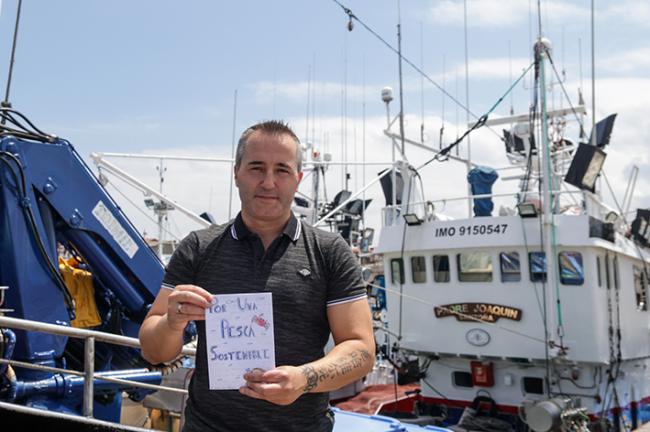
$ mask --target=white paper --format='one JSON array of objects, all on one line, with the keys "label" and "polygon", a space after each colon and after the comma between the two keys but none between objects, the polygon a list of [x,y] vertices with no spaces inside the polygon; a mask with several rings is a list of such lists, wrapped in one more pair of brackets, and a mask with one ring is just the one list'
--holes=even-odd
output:
[{"label": "white paper", "polygon": [[227,390],[238,389],[245,384],[243,376],[246,372],[256,368],[267,370],[275,368],[275,354],[272,297],[272,293],[254,293],[252,294],[238,294],[216,295],[212,305],[206,312],[206,343],[209,372],[209,388],[213,390]]}]

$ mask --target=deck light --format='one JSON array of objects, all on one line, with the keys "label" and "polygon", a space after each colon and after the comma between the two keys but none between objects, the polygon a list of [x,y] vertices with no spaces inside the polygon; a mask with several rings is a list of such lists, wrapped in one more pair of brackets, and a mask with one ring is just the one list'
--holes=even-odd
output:
[{"label": "deck light", "polygon": [[538,214],[537,209],[534,203],[528,202],[522,202],[524,203],[520,203],[516,206],[520,217],[525,218],[537,217]]},{"label": "deck light", "polygon": [[409,226],[413,226],[422,224],[423,220],[419,218],[417,214],[413,213],[407,213],[409,214],[404,214],[404,219]]},{"label": "deck light", "polygon": [[631,234],[633,239],[637,241],[644,246],[650,244],[650,209],[637,209],[637,214],[635,219],[632,223],[631,228]]},{"label": "deck light", "polygon": [[572,162],[566,175],[564,181],[583,190],[595,191],[595,183],[604,163],[606,155],[601,149],[592,145],[580,143]]}]

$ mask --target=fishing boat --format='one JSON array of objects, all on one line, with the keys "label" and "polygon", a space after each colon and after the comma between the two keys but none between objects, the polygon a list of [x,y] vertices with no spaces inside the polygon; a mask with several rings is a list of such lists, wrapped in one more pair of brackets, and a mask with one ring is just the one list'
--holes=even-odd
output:
[{"label": "fishing boat", "polygon": [[[434,153],[430,161],[414,168],[406,159],[396,162],[383,185],[387,203],[375,252],[382,255],[385,283],[374,286],[377,292],[385,291],[386,311],[377,318],[384,350],[401,371],[420,383],[421,394],[406,407],[401,399],[400,408],[431,416],[441,424],[457,424],[460,429],[499,430],[539,430],[633,429],[650,419],[650,374],[648,283],[650,279],[650,210],[628,211],[634,187],[629,186],[622,205],[608,206],[600,194],[607,183],[602,170],[616,115],[612,115],[594,125],[589,141],[565,139],[568,122],[583,123],[584,105],[552,111],[546,107],[547,74],[552,55],[550,41],[540,37],[534,47],[535,99],[529,114],[492,119],[484,116],[468,125],[468,133],[479,127],[505,126],[494,147],[503,149],[510,165],[497,171],[449,152],[455,143]],[[440,193],[429,200],[418,172],[433,160],[459,162],[467,167],[468,195],[453,198]],[[473,212],[468,218],[451,218],[438,210],[442,203],[456,200],[468,203]],[[500,174],[513,185],[510,193],[492,193],[491,187]],[[390,121],[385,132],[391,139],[419,143],[392,131]],[[384,406],[385,413],[393,411],[397,403]],[[384,101],[389,102],[393,97],[387,89]]]}]

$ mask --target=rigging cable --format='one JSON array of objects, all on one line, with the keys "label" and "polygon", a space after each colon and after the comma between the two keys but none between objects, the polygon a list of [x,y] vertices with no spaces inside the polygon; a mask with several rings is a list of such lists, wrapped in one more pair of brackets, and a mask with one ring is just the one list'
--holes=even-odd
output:
[{"label": "rigging cable", "polygon": [[545,51],[554,72],[557,78],[564,95],[580,127],[580,136],[585,136],[584,126],[583,122],[572,103],[570,98],[564,85],[564,82],[560,80],[560,76],[554,63],[553,59],[549,50],[545,46]]},{"label": "rigging cable", "polygon": [[[22,0],[18,0],[17,10],[13,36],[11,55],[9,65],[8,77],[7,82],[4,101],[0,105],[4,108],[8,108],[12,105],[9,102],[10,89],[13,75],[13,69],[15,62],[15,53],[20,20],[20,16],[22,4]],[[6,121],[4,117],[0,120],[0,124],[4,125]]]},{"label": "rigging cable", "polygon": [[[478,120],[480,118],[467,107],[447,91],[427,74],[423,70],[410,60],[401,54],[399,50],[395,48],[364,22],[355,15],[352,11],[337,0],[331,0],[335,3],[348,15],[350,21],[355,20],[389,49],[399,56],[406,63],[444,94],[473,117]],[[488,128],[496,135],[500,137],[498,133],[492,129]]]},{"label": "rigging cable", "polygon": [[[541,279],[542,284],[543,310],[544,341],[545,387],[547,396],[550,396],[550,376],[551,372],[550,363],[550,355],[549,351],[550,345],[548,326],[547,291],[546,277]],[[535,49],[534,56],[534,62],[535,66],[534,75],[534,80],[535,84],[532,86],[533,100],[530,111],[529,131],[534,140],[539,102],[539,80],[540,70],[539,53]],[[532,173],[532,161],[533,149],[531,145],[527,167],[528,169],[526,179],[525,179],[527,190]],[[539,224],[540,248],[544,251],[544,241],[542,219],[538,218]],[[541,162],[539,156],[539,152],[535,148],[537,156],[537,172],[541,174]],[[537,191],[539,198],[542,194],[541,187],[541,183],[538,178]]]},{"label": "rigging cable", "polygon": [[531,69],[535,65],[535,61],[526,68],[520,76],[493,105],[489,110],[478,119],[476,123],[464,132],[460,137],[440,151],[432,158],[416,169],[419,170],[435,160],[441,160],[440,158],[446,155],[466,137],[473,131],[483,126],[488,119],[488,117],[498,106]]},{"label": "rigging cable", "polygon": [[[38,230],[37,225],[30,201],[27,195],[27,189],[23,166],[19,159],[11,153],[3,151],[0,154],[0,161],[6,165],[16,184],[16,192],[19,198],[19,202],[28,226],[41,256],[44,264],[58,289],[62,292],[69,316],[71,321],[76,318],[75,310],[76,308],[74,299],[68,289],[62,277],[52,262]],[[20,176],[20,182],[17,180]],[[18,175],[16,172],[17,167]]]},{"label": "rigging cable", "polygon": [[[491,322],[480,318],[450,309],[444,306],[433,303],[421,298],[407,294],[400,294],[400,292],[377,284],[369,283],[367,285],[384,291],[387,293],[391,293],[422,304],[447,312],[452,316],[456,316],[461,317],[469,321],[485,324],[506,332],[534,341],[541,343],[546,344],[545,340],[538,337],[529,335],[525,333],[500,325],[495,322]],[[383,329],[379,328],[378,330],[386,331]]]}]

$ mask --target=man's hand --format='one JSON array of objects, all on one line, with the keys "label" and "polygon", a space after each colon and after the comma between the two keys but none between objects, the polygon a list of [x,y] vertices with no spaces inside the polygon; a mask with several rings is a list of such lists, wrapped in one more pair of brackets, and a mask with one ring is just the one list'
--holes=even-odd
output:
[{"label": "man's hand", "polygon": [[200,287],[193,285],[177,285],[167,298],[167,311],[166,316],[168,326],[175,331],[182,331],[187,325],[189,321],[201,320],[205,320],[205,309],[210,306],[213,298],[212,294]]},{"label": "man's hand", "polygon": [[244,375],[247,385],[240,388],[240,393],[253,398],[265,400],[278,405],[289,405],[299,398],[305,391],[307,384],[307,377],[303,371],[298,367],[290,366],[281,366],[274,369],[267,371],[256,369]]}]

